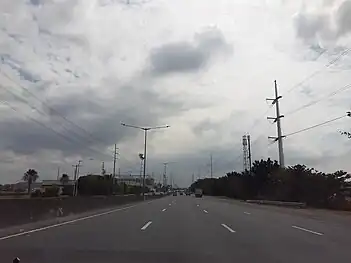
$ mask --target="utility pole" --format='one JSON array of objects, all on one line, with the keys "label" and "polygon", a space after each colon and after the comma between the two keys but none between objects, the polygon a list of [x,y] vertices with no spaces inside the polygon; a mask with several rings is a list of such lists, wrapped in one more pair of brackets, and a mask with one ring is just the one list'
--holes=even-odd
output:
[{"label": "utility pole", "polygon": [[251,174],[252,163],[251,148],[251,144],[250,135],[247,135],[248,152],[249,170]]},{"label": "utility pole", "polygon": [[60,167],[58,167],[57,176],[57,181],[59,181],[60,177]]},{"label": "utility pole", "polygon": [[210,177],[213,178],[213,163],[212,152],[210,155]]},{"label": "utility pole", "polygon": [[116,174],[116,161],[118,158],[118,154],[117,149],[118,151],[117,144],[115,144],[114,151],[113,166],[113,178],[115,178]]},{"label": "utility pole", "polygon": [[164,167],[163,178],[163,184],[165,188],[167,185],[167,167],[168,163],[166,162],[163,163]]},{"label": "utility pole", "polygon": [[249,164],[249,155],[248,144],[248,140],[247,135],[245,135],[242,137],[243,153],[243,170],[244,172],[249,170],[250,169]]},{"label": "utility pole", "polygon": [[77,196],[78,185],[77,178],[79,175],[79,168],[81,164],[82,160],[80,160],[79,159],[78,164],[74,165],[71,165],[75,168],[74,171],[74,183],[75,181],[73,192],[73,196]]},{"label": "utility pole", "polygon": [[145,129],[144,132],[144,154],[143,171],[143,200],[145,201],[146,197],[145,199],[145,183],[146,169],[147,147],[147,131],[149,130]]},{"label": "utility pole", "polygon": [[143,183],[141,182],[143,182],[142,178],[143,174],[143,166],[145,161],[144,154],[140,153],[139,152],[139,157],[141,161],[140,166],[140,187],[143,187]]},{"label": "utility pole", "polygon": [[104,167],[104,162],[102,162],[101,170],[101,174],[102,176],[106,174],[105,165]]},{"label": "utility pole", "polygon": [[281,128],[281,121],[280,119],[284,117],[284,115],[280,115],[279,106],[279,99],[281,99],[283,97],[278,95],[277,81],[275,79],[274,83],[275,87],[275,97],[274,99],[268,98],[265,100],[272,101],[272,105],[274,105],[275,103],[276,109],[276,117],[267,117],[268,120],[274,120],[274,121],[277,125],[277,137],[270,136],[267,138],[272,139],[275,141],[278,141],[279,161],[280,167],[284,168],[284,161],[283,142],[283,138]]},{"label": "utility pole", "polygon": [[192,173],[192,183],[194,183],[194,173]]},{"label": "utility pole", "polygon": [[73,196],[76,196],[77,179],[77,169],[78,165],[72,165],[74,168],[74,183]]},{"label": "utility pole", "polygon": [[171,190],[173,190],[173,175],[171,171],[170,176],[170,180]]}]

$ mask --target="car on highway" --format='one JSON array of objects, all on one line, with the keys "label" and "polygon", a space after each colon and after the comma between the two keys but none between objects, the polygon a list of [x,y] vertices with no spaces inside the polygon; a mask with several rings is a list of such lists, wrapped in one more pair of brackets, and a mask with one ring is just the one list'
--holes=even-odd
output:
[{"label": "car on highway", "polygon": [[173,192],[173,196],[177,196],[177,192]]},{"label": "car on highway", "polygon": [[195,190],[195,197],[202,197],[203,195],[203,190],[199,188],[198,188],[196,189]]}]

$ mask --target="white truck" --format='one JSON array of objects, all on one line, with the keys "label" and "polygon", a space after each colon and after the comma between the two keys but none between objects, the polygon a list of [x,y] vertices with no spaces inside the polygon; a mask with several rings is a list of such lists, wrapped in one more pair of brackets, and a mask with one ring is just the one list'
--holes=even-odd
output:
[{"label": "white truck", "polygon": [[202,197],[203,193],[202,189],[198,188],[196,188],[195,191],[195,197]]}]

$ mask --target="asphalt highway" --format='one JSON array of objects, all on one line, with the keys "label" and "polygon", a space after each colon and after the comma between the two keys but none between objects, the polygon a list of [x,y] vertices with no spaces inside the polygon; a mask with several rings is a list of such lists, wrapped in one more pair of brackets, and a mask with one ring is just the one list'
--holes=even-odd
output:
[{"label": "asphalt highway", "polygon": [[66,263],[126,262],[130,263],[139,262],[182,262],[232,262],[268,263],[283,262],[291,263],[318,262],[346,262],[350,261],[351,237],[351,214],[314,210],[303,210],[262,206],[224,199],[210,197],[196,198],[192,196],[169,196],[163,198],[116,208],[112,211],[55,225],[34,229],[0,237],[0,262],[11,262],[15,256],[21,257],[21,263],[61,262]]}]

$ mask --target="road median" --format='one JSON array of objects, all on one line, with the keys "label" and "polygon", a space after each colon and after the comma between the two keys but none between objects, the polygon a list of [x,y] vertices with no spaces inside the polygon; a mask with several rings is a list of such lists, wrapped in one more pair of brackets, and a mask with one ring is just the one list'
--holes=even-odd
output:
[{"label": "road median", "polygon": [[[40,221],[63,217],[82,213],[95,210],[131,203],[142,201],[143,197],[139,195],[118,195],[114,196],[88,196],[68,197],[46,198],[14,199],[8,199],[0,200],[0,209],[1,213],[0,220],[0,229],[6,228],[14,226],[32,223]],[[159,198],[159,196],[147,196],[146,199],[152,199]]]},{"label": "road median", "polygon": [[281,206],[285,207],[300,208],[304,208],[306,207],[306,203],[298,202],[288,202],[278,201],[260,200],[246,200],[247,203],[251,203],[265,205]]}]

